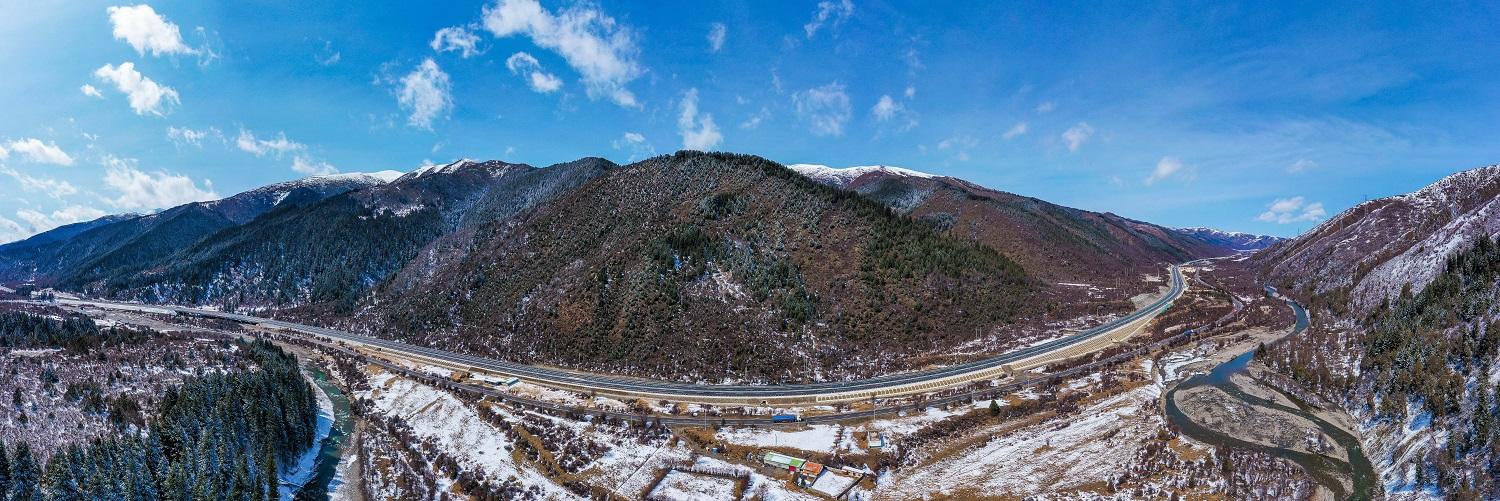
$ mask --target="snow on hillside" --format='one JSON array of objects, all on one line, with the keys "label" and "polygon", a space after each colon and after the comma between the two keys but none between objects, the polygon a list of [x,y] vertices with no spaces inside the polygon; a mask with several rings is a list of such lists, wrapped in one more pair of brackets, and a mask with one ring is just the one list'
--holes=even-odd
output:
[{"label": "snow on hillside", "polygon": [[1500,232],[1500,164],[1454,173],[1412,193],[1363,202],[1331,218],[1289,244],[1276,246],[1266,257],[1275,274],[1297,287],[1311,281],[1315,291],[1322,292],[1352,285],[1351,299],[1358,308],[1367,309],[1397,295],[1408,282],[1414,290],[1420,290],[1444,267],[1447,257],[1480,235],[1493,236]]},{"label": "snow on hillside", "polygon": [[1177,228],[1177,232],[1217,245],[1236,250],[1246,251],[1263,249],[1284,240],[1280,237],[1253,234],[1235,231],[1225,231],[1204,227]]},{"label": "snow on hillside", "polygon": [[839,187],[845,187],[857,179],[865,175],[877,172],[900,176],[926,178],[938,177],[931,174],[903,168],[880,165],[837,168],[815,164],[789,164],[788,168],[806,177],[822,184]]},{"label": "snow on hillside", "polygon": [[425,165],[402,176],[406,178],[413,179],[419,178],[431,174],[451,173],[469,165],[479,163],[472,159],[464,158],[447,164],[433,164]]}]

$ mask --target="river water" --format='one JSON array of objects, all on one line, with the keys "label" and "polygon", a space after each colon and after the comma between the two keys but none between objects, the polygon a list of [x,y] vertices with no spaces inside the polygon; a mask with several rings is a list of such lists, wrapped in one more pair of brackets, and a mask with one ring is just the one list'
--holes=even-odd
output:
[{"label": "river water", "polygon": [[334,421],[329,434],[319,445],[320,449],[315,461],[315,471],[312,478],[295,495],[295,500],[325,500],[338,486],[336,479],[338,466],[343,453],[343,448],[354,427],[349,399],[337,385],[332,382],[324,371],[317,367],[309,366],[308,371],[316,386],[327,395],[333,405]]},{"label": "river water", "polygon": [[[1233,375],[1245,373],[1254,354],[1253,350],[1213,368],[1209,373],[1191,377],[1168,392],[1166,396],[1166,414],[1168,419],[1190,438],[1207,444],[1254,451],[1289,460],[1302,467],[1320,484],[1331,490],[1337,499],[1368,500],[1373,498],[1377,481],[1372,464],[1364,454],[1357,438],[1316,415],[1313,408],[1299,399],[1271,387],[1297,406],[1289,407],[1272,400],[1248,394],[1232,382]],[[1348,452],[1350,461],[1283,448],[1267,446],[1242,440],[1200,425],[1190,419],[1176,404],[1176,392],[1199,386],[1209,386],[1222,391],[1246,404],[1296,415],[1310,420]],[[1309,325],[1306,311],[1294,303],[1290,303],[1296,315],[1296,327],[1292,335],[1300,334]],[[1351,492],[1340,479],[1348,479],[1354,488]]]}]

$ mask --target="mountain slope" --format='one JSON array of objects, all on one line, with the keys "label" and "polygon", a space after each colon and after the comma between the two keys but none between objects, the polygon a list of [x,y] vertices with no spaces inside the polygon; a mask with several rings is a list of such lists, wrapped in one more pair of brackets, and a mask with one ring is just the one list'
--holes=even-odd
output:
[{"label": "mountain slope", "polygon": [[818,165],[798,164],[790,168],[822,184],[853,190],[910,216],[995,249],[1017,261],[1030,272],[1051,282],[1132,283],[1142,273],[1158,274],[1166,263],[1182,262],[1203,257],[1225,255],[1231,252],[1228,248],[1188,234],[1107,213],[1098,213],[1060,206],[1041,200],[986,188],[958,179],[887,166],[854,167],[839,169]]},{"label": "mountain slope", "polygon": [[[468,227],[507,217],[569,189],[615,165],[601,159],[587,159],[541,169],[516,163],[463,161],[425,168],[378,186],[334,196],[309,204],[284,204],[247,224],[232,227],[189,246],[166,263],[139,272],[106,274],[84,288],[93,293],[146,300],[217,304],[233,308],[243,305],[284,306],[326,303],[347,314],[357,298],[369,288],[400,270],[420,252],[440,241],[459,248]],[[417,260],[411,266],[421,268],[427,260]]]},{"label": "mountain slope", "polygon": [[270,185],[216,201],[185,204],[148,215],[101,218],[102,222],[63,238],[52,238],[37,245],[8,245],[0,248],[0,281],[18,281],[33,280],[50,285],[56,283],[74,287],[103,275],[133,273],[153,263],[169,258],[176,251],[224,228],[243,223],[283,203],[305,203],[336,194],[380,184],[382,179],[364,173],[314,177]]},{"label": "mountain slope", "polygon": [[1443,269],[1446,259],[1481,236],[1492,237],[1500,231],[1500,170],[1499,165],[1460,172],[1446,177],[1413,193],[1369,201],[1346,210],[1297,238],[1273,246],[1257,254],[1254,259],[1269,279],[1308,296],[1322,296],[1332,305],[1352,307],[1356,311],[1367,311],[1394,298],[1409,286],[1412,291],[1420,291]]},{"label": "mountain slope", "polygon": [[875,373],[901,366],[901,356],[981,339],[1014,320],[1026,309],[1032,285],[1018,265],[991,249],[955,239],[850,192],[820,186],[772,162],[750,156],[680,152],[615,169],[513,218],[477,228],[473,250],[397,287],[381,286],[354,325],[378,325],[380,333],[429,344],[530,362],[555,363],[579,368],[686,378],[792,381]]}]

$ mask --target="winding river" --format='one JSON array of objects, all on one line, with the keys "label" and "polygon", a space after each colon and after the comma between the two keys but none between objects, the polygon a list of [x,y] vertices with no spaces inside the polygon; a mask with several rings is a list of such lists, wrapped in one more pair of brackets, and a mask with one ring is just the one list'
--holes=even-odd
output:
[{"label": "winding river", "polygon": [[[1342,429],[1316,415],[1310,405],[1273,387],[1270,388],[1285,397],[1297,407],[1290,407],[1273,400],[1249,394],[1231,381],[1234,375],[1243,373],[1249,378],[1247,369],[1254,354],[1252,350],[1214,368],[1208,373],[1192,376],[1168,392],[1165,401],[1166,418],[1190,438],[1207,444],[1254,451],[1289,460],[1303,468],[1320,484],[1332,491],[1337,499],[1368,500],[1373,498],[1378,479],[1371,463],[1364,454],[1358,439]],[[1284,448],[1268,446],[1239,439],[1201,425],[1191,420],[1177,405],[1176,392],[1199,386],[1209,386],[1220,390],[1245,404],[1299,416],[1312,422],[1347,451],[1350,461]],[[1306,311],[1299,305],[1289,302],[1296,315],[1296,327],[1291,335],[1299,334],[1309,325]],[[1349,479],[1353,487],[1352,493],[1341,479]]]},{"label": "winding river", "polygon": [[308,371],[319,390],[325,393],[333,405],[334,422],[329,434],[319,445],[320,449],[315,460],[315,470],[313,476],[295,495],[295,500],[325,500],[338,486],[335,480],[339,463],[343,453],[344,444],[353,431],[354,424],[349,399],[337,385],[328,379],[328,375],[320,368],[309,366]]}]

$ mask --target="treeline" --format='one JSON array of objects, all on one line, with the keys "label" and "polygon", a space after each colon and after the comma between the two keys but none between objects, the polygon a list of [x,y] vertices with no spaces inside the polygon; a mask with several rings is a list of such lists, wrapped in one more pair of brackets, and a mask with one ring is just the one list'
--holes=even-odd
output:
[{"label": "treeline", "polygon": [[280,467],[292,463],[313,444],[316,423],[314,390],[303,379],[294,356],[263,340],[239,347],[258,368],[252,371],[198,377],[166,392],[162,399],[158,415],[143,431],[116,438],[97,439],[85,444],[73,444],[55,452],[42,468],[33,453],[23,442],[10,451],[0,445],[0,490],[8,500],[161,499],[167,500],[270,499],[277,497]]},{"label": "treeline", "polygon": [[86,315],[71,314],[59,319],[17,311],[2,311],[0,315],[0,348],[60,347],[73,351],[85,351],[97,345],[140,340],[148,336],[150,332],[112,327],[102,330]]}]

